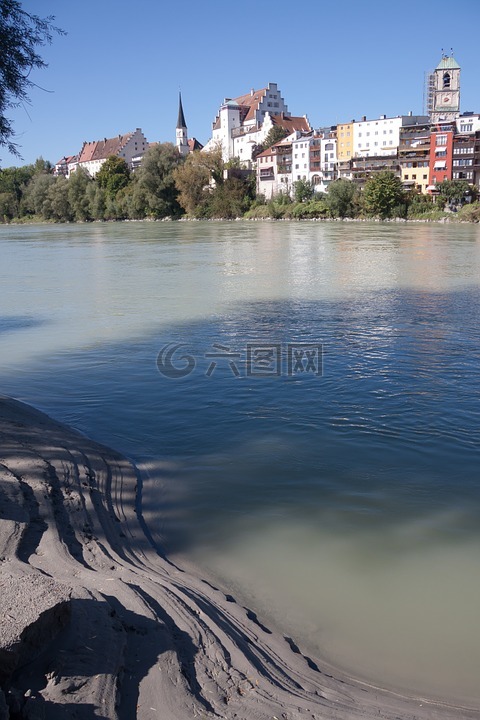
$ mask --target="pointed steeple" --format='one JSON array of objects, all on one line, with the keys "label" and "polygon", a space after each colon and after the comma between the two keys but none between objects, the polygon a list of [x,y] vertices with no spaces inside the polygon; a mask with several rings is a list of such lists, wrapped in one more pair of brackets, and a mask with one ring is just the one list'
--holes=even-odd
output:
[{"label": "pointed steeple", "polygon": [[182,129],[187,127],[184,115],[181,96],[181,92],[179,92],[179,108],[178,112],[177,129]]}]

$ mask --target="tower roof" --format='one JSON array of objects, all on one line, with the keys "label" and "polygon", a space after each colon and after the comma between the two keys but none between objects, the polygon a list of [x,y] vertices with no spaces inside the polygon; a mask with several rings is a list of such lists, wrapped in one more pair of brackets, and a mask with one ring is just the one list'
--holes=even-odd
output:
[{"label": "tower roof", "polygon": [[441,60],[436,69],[439,70],[444,69],[442,70],[455,69],[460,69],[460,66],[454,58],[453,56],[443,56]]},{"label": "tower roof", "polygon": [[184,115],[181,97],[181,93],[179,91],[179,106],[177,124],[177,129],[186,128],[188,128],[187,127]]}]

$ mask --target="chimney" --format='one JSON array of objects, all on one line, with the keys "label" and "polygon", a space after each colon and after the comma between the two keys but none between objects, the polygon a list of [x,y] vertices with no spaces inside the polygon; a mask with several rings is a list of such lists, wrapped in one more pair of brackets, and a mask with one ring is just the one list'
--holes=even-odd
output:
[{"label": "chimney", "polygon": [[366,122],[366,116],[365,114],[362,118],[362,122]]},{"label": "chimney", "polygon": [[408,116],[411,117],[412,117],[413,114],[411,110],[408,112]]},{"label": "chimney", "polygon": [[253,87],[250,92],[250,93],[253,98],[254,94],[255,91]]}]

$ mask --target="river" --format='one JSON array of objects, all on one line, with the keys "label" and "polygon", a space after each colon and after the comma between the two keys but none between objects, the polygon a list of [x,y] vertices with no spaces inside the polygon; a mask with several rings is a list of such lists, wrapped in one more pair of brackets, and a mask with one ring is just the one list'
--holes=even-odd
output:
[{"label": "river", "polygon": [[32,404],[136,460],[146,470],[144,514],[151,530],[177,562],[191,563],[255,611],[264,623],[279,627],[309,652],[360,678],[410,692],[480,706],[480,450],[480,227],[473,225],[316,222],[147,222],[113,224],[0,226],[0,391]]}]

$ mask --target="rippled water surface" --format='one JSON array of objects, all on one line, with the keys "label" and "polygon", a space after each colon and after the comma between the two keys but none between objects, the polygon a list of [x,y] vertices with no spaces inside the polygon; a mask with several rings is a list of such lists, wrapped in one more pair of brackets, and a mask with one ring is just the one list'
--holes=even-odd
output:
[{"label": "rippled water surface", "polygon": [[[0,374],[2,392],[30,402],[142,463],[151,476],[145,485],[145,515],[152,530],[178,560],[195,563],[272,625],[276,625],[310,652],[367,680],[480,707],[480,465],[479,461],[480,381],[480,230],[475,226],[333,223],[236,223],[144,223],[0,228]],[[196,366],[182,379],[160,375],[155,362],[160,349],[179,345],[172,358],[175,370],[186,366],[185,355]],[[289,353],[306,344],[323,348],[323,375],[314,374],[316,359],[288,368]],[[270,349],[277,364],[254,364],[260,348]]]}]

